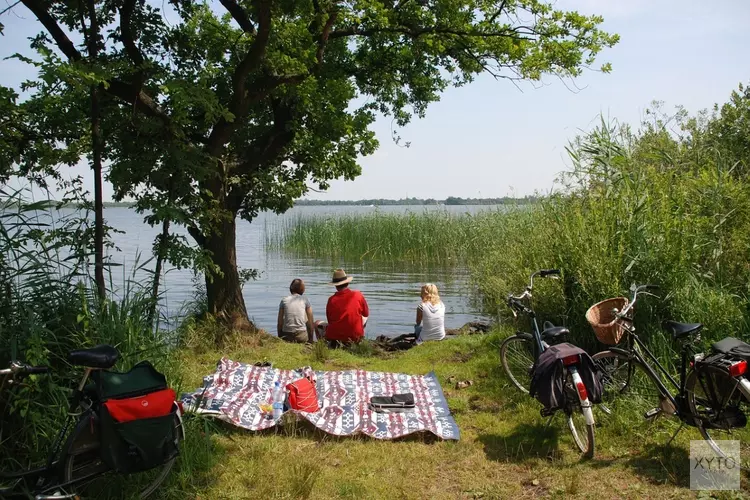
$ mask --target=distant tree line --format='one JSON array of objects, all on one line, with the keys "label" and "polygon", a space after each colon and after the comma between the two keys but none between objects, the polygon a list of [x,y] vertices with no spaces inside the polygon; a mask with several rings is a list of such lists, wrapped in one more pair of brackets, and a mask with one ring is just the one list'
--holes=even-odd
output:
[{"label": "distant tree line", "polygon": [[[312,200],[298,199],[293,203],[297,206],[328,206],[332,205],[345,206],[369,206],[394,205],[392,206],[407,205],[423,206],[432,205],[488,205],[527,204],[536,202],[540,197],[534,196],[528,196],[521,198],[504,197],[496,198],[472,198],[448,197],[443,200],[431,198],[423,199],[419,198],[385,199],[341,200]],[[127,207],[135,206],[135,202],[103,202],[104,208]],[[68,203],[63,206],[78,207],[83,207],[84,204],[78,203]]]},{"label": "distant tree line", "polygon": [[535,196],[528,196],[521,198],[506,197],[494,198],[464,198],[451,196],[443,200],[433,199],[434,198],[423,199],[414,197],[397,199],[374,199],[352,200],[308,200],[302,199],[294,201],[296,206],[326,206],[330,205],[353,206],[368,206],[373,205],[377,206],[388,205],[414,205],[418,206],[437,205],[498,205],[527,204],[536,202],[539,198]]}]

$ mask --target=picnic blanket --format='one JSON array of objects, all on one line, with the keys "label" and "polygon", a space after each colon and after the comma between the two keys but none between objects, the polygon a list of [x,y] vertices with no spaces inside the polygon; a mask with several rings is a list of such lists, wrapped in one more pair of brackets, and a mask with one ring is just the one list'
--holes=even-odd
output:
[{"label": "picnic blanket", "polygon": [[[241,363],[223,357],[219,362],[215,373],[204,378],[204,386],[191,393],[184,394],[181,398],[184,409],[214,416],[238,427],[255,431],[273,427],[277,422],[268,418],[260,408],[260,404],[271,404],[274,382],[279,381],[283,386],[311,373],[316,381],[320,410],[312,413],[294,410],[288,410],[326,432],[338,436],[348,436],[361,433],[378,439],[392,439],[422,431],[430,432],[443,439],[459,440],[459,429],[449,410],[440,385],[434,372],[421,376],[359,370],[329,371],[314,371],[307,367],[294,370],[283,370]],[[415,409],[401,413],[377,413],[369,409],[368,404],[371,396],[387,396],[411,391],[415,400]]]}]

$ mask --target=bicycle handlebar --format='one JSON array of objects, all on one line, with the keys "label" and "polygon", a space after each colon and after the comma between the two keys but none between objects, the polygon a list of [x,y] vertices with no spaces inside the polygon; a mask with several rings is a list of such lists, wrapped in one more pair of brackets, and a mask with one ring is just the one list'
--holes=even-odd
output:
[{"label": "bicycle handlebar", "polygon": [[18,375],[23,376],[35,374],[42,374],[50,372],[50,368],[46,366],[35,366],[25,365],[18,363],[12,363],[9,368],[0,370],[0,375]]},{"label": "bicycle handlebar", "polygon": [[559,269],[549,269],[545,270],[541,270],[538,272],[540,277],[555,276],[559,276],[561,273]]},{"label": "bicycle handlebar", "polygon": [[538,276],[543,278],[552,276],[553,277],[560,276],[561,272],[559,269],[542,269],[531,274],[529,284],[521,295],[517,295],[509,294],[507,300],[507,305],[515,311],[523,312],[527,314],[533,314],[532,310],[521,302],[520,301],[525,299],[531,297],[531,291],[533,288],[533,283],[534,277]]},{"label": "bicycle handlebar", "polygon": [[617,318],[622,318],[626,316],[631,310],[635,304],[640,293],[647,290],[657,290],[661,288],[658,285],[645,284],[636,286],[632,290],[633,294],[632,299],[625,309],[621,311],[616,313]]},{"label": "bicycle handlebar", "polygon": [[28,366],[27,368],[26,366],[25,374],[44,374],[49,372],[51,368],[44,366]]}]

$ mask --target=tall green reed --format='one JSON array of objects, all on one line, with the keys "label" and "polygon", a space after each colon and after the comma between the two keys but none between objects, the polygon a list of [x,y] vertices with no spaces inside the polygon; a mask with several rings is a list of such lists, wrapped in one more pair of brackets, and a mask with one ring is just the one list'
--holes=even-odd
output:
[{"label": "tall green reed", "polygon": [[318,257],[347,257],[361,260],[440,264],[448,265],[463,261],[482,252],[484,246],[491,243],[492,237],[500,237],[505,229],[501,223],[502,218],[495,216],[503,209],[489,210],[474,214],[468,213],[453,213],[442,210],[426,210],[422,212],[386,213],[376,211],[372,214],[358,215],[299,216],[282,220],[276,228],[266,228],[266,244],[269,249],[279,250]]}]

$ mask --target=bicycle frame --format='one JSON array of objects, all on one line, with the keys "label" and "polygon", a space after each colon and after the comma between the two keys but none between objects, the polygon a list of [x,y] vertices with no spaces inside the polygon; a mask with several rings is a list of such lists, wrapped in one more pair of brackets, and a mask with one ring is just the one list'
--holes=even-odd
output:
[{"label": "bicycle frame", "polygon": [[[61,472],[58,458],[65,439],[69,434],[71,426],[75,421],[79,421],[94,411],[89,407],[77,412],[83,401],[84,395],[83,389],[93,369],[88,367],[69,400],[69,407],[64,424],[58,433],[48,455],[46,464],[41,467],[7,473],[0,470],[0,480],[12,481],[17,480],[42,493],[53,488],[64,488],[72,483],[60,483],[54,480],[40,484],[40,481],[59,477]],[[18,490],[17,483],[9,488],[0,488],[0,496],[19,495],[25,493]],[[76,482],[88,479],[88,477],[79,478]],[[7,380],[3,379],[3,384],[0,384],[0,389]],[[73,431],[78,427],[73,424]]]},{"label": "bicycle frame", "polygon": [[[668,399],[678,416],[682,416],[684,408],[683,404],[687,377],[689,348],[688,344],[684,343],[681,348],[679,382],[671,375],[635,332],[636,331],[632,316],[632,309],[637,300],[640,288],[648,289],[652,285],[643,285],[634,289],[634,297],[626,309],[620,313],[621,326],[627,332],[628,342],[627,349],[612,347],[611,351],[620,353],[636,360],[646,369],[647,373],[655,383],[662,397]],[[670,390],[663,381],[663,376],[673,386],[675,393]],[[632,376],[633,366],[629,365],[628,379]],[[654,364],[658,368],[658,372],[653,368]],[[644,357],[643,352],[648,358]]]},{"label": "bicycle frame", "polygon": [[[545,349],[544,344],[541,337],[541,333],[534,308],[524,306],[520,301],[526,298],[531,298],[531,292],[533,289],[533,282],[535,277],[540,276],[542,277],[551,276],[555,278],[559,275],[559,270],[541,270],[535,272],[530,275],[530,281],[523,294],[519,296],[509,296],[509,301],[512,299],[517,301],[518,305],[522,307],[523,312],[530,317],[532,325],[532,336],[534,340],[535,350],[534,357],[536,360]],[[512,304],[510,309],[516,314]]]},{"label": "bicycle frame", "polygon": [[[655,383],[661,395],[670,400],[676,409],[680,410],[680,404],[667,386],[663,382],[664,376],[674,388],[678,396],[684,393],[687,370],[687,363],[688,351],[687,346],[683,346],[681,354],[681,365],[679,377],[679,384],[675,379],[659,361],[657,357],[647,348],[645,344],[635,333],[629,335],[628,350],[612,348],[613,351],[620,351],[627,355],[632,357],[641,363]],[[658,368],[658,372],[652,367],[654,365]],[[647,360],[642,353],[645,353],[649,360]],[[628,370],[633,370],[632,365]],[[633,373],[628,373],[629,378]]]}]

